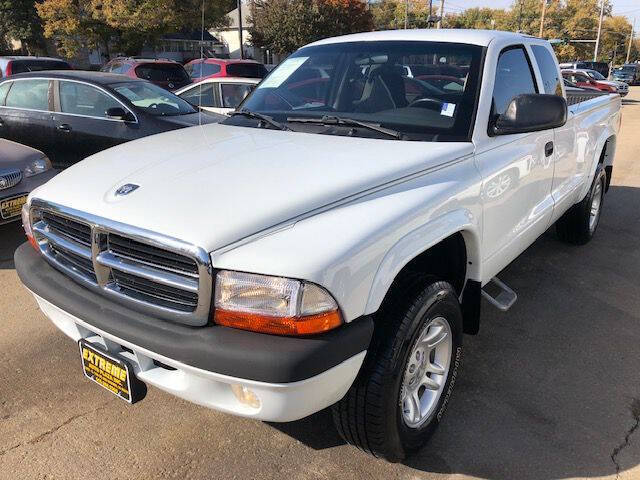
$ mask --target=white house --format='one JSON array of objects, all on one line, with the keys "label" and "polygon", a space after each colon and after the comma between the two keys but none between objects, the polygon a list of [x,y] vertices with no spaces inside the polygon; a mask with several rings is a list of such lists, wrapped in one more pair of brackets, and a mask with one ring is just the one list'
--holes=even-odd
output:
[{"label": "white house", "polygon": [[[281,57],[267,50],[254,47],[250,45],[251,41],[251,36],[248,29],[252,26],[250,5],[247,3],[242,3],[242,39],[244,58],[257,60],[267,64],[276,64],[280,62]],[[230,58],[241,58],[238,9],[236,8],[226,15],[229,20],[228,26],[217,29],[210,30],[210,33],[221,41],[225,45]]]}]

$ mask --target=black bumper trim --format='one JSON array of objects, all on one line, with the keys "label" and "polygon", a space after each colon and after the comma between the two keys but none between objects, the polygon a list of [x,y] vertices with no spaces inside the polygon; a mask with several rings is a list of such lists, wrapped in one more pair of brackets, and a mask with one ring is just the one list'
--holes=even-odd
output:
[{"label": "black bumper trim", "polygon": [[373,330],[373,320],[369,317],[363,317],[328,333],[312,337],[298,338],[274,336],[218,326],[192,327],[168,322],[130,309],[86,289],[49,265],[27,242],[16,249],[14,257],[17,273],[24,285],[36,294],[66,312],[82,320],[89,325],[142,348],[197,368],[239,378],[272,383],[288,383],[303,380],[324,372],[368,348]]}]

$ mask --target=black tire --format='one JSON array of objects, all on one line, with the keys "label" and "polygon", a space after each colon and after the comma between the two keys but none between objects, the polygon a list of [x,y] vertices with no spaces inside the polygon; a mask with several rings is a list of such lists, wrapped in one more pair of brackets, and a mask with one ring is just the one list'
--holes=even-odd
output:
[{"label": "black tire", "polygon": [[[570,208],[556,223],[556,231],[559,238],[565,242],[576,245],[583,245],[589,242],[593,237],[598,227],[604,201],[604,195],[607,181],[606,176],[606,172],[601,163],[597,168],[591,188],[585,198],[579,203]],[[600,205],[598,214],[594,225],[590,225],[591,209],[596,195],[600,195]]]},{"label": "black tire", "polygon": [[[442,418],[451,395],[462,358],[462,343],[463,329],[461,309],[454,289],[446,282],[416,277],[409,282],[393,289],[397,294],[386,300],[377,315],[374,337],[363,366],[356,380],[344,398],[332,407],[334,422],[338,431],[345,441],[369,453],[393,462],[402,460],[409,454],[423,446],[434,432]],[[418,428],[410,428],[405,423],[400,402],[400,390],[411,348],[429,321],[439,317],[446,319],[452,334],[452,347],[450,351],[449,370],[438,401],[430,416]]]}]

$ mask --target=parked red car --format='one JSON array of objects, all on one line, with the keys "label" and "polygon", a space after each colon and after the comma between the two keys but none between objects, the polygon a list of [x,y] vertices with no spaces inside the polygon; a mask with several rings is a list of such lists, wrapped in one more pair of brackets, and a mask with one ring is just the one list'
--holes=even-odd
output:
[{"label": "parked red car", "polygon": [[185,65],[186,72],[194,83],[207,78],[224,77],[231,77],[254,78],[262,79],[269,73],[263,64],[253,60],[228,59],[210,58],[193,60]]},{"label": "parked red car", "polygon": [[7,56],[5,57],[0,57],[0,78],[4,78],[16,74],[36,71],[59,70],[71,70],[72,68],[68,62],[60,59],[47,57],[21,56]]},{"label": "parked red car", "polygon": [[594,88],[601,91],[609,93],[617,93],[616,87],[607,84],[594,79],[585,74],[580,72],[568,71],[562,71],[563,77],[573,83],[579,87],[586,88]]},{"label": "parked red car", "polygon": [[166,59],[145,59],[133,57],[121,57],[110,60],[100,71],[125,75],[133,78],[137,78],[147,80],[156,85],[171,91],[179,89],[191,83],[189,76],[182,65],[174,61]]}]

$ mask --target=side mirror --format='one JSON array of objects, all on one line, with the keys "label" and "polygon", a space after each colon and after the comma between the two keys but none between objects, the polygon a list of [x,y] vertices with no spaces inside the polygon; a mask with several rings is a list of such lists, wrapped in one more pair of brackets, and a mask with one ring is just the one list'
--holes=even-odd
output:
[{"label": "side mirror", "polygon": [[531,132],[556,128],[563,126],[566,122],[568,113],[566,99],[560,96],[547,94],[523,94],[515,97],[508,106],[505,112],[497,118],[493,126],[490,126],[489,132],[491,136]]},{"label": "side mirror", "polygon": [[106,116],[111,119],[115,119],[119,120],[128,121],[126,122],[134,121],[134,117],[131,113],[120,107],[113,107],[106,110]]}]

